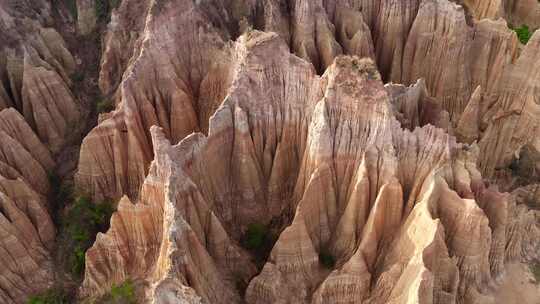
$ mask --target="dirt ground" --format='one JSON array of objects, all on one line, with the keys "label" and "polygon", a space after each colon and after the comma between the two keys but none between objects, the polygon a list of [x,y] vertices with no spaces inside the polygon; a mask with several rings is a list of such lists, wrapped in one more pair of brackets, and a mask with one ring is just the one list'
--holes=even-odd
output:
[{"label": "dirt ground", "polygon": [[501,286],[500,286],[496,292],[495,300],[495,304],[540,304],[540,284],[536,283],[533,275],[527,265],[519,263],[508,264],[506,271],[507,271]]}]

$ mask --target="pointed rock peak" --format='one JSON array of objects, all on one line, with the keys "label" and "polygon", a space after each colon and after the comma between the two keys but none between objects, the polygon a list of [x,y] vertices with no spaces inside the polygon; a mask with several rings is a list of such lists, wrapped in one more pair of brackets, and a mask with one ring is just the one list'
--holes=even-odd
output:
[{"label": "pointed rock peak", "polygon": [[172,148],[170,142],[167,138],[164,131],[161,127],[156,126],[152,126],[150,130],[152,139],[154,154],[156,156],[155,161],[159,162],[164,161],[163,157],[170,157],[170,152]]},{"label": "pointed rock peak", "polygon": [[285,58],[290,56],[289,48],[283,39],[275,33],[271,32],[263,32],[255,30],[249,30],[239,37],[236,43],[236,53],[239,58],[245,58],[253,56],[264,58],[273,58],[279,55]]}]

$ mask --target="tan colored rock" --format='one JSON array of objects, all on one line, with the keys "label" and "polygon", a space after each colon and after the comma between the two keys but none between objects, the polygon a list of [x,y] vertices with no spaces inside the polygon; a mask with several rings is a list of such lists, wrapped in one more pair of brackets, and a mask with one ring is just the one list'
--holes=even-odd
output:
[{"label": "tan colored rock", "polygon": [[[118,110],[108,119],[100,123],[85,139],[81,147],[80,162],[77,175],[77,184],[99,199],[106,197],[117,198],[124,194],[134,197],[143,181],[152,157],[152,148],[149,130],[152,125],[160,125],[169,139],[175,143],[196,130],[206,130],[209,118],[222,100],[231,81],[227,67],[229,59],[218,31],[205,26],[207,22],[206,16],[191,2],[183,2],[182,5],[169,5],[168,9],[154,7],[149,12],[143,34],[145,38],[140,54],[129,67],[119,88],[120,100]],[[169,27],[163,19],[175,18],[175,27]],[[112,131],[116,135],[113,143],[109,138]],[[183,44],[184,48],[177,48],[177,44]],[[217,57],[217,62],[211,59]]]},{"label": "tan colored rock", "polygon": [[[511,197],[485,185],[476,163],[481,154],[481,147],[459,144],[445,130],[428,125],[435,122],[451,130],[449,119],[444,120],[445,112],[426,91],[422,80],[410,87],[395,85],[384,86],[373,61],[340,55],[320,78],[311,64],[291,54],[287,45],[277,34],[249,31],[227,50],[233,59],[224,69],[230,82],[224,87],[223,102],[210,118],[207,135],[197,132],[175,140],[164,119],[151,129],[152,143],[126,145],[128,149],[152,148],[153,160],[137,199],[123,198],[108,232],[100,235],[87,254],[86,274],[80,295],[97,296],[128,277],[140,283],[144,296],[139,300],[155,303],[187,302],[242,303],[240,293],[234,286],[234,278],[248,284],[245,296],[246,303],[481,303],[494,300],[490,289],[504,273],[504,261],[523,258],[538,245],[538,239],[528,238],[521,234],[536,229],[536,223],[528,215],[525,228],[511,219],[513,212],[528,213],[514,206]],[[103,141],[104,152],[122,148],[123,139],[138,134],[130,124],[146,124],[140,109],[157,109],[133,104],[136,90],[129,81],[139,66],[135,65],[120,87],[125,98],[117,111],[90,135],[90,140]],[[237,244],[251,223],[266,224],[279,235],[261,272],[256,275],[249,258]],[[321,261],[325,255],[332,255],[336,264],[325,267]],[[444,13],[457,13],[455,6],[440,6]],[[90,171],[92,155],[88,154],[85,165]],[[472,104],[466,115],[477,115]],[[108,161],[107,170],[114,169],[114,161]]]},{"label": "tan colored rock", "polygon": [[52,170],[54,166],[54,162],[49,151],[28,125],[21,114],[19,114],[15,109],[12,108],[0,111],[0,130],[1,130],[21,144],[24,148],[27,151],[31,154],[33,158],[37,160],[42,167],[47,171]]},{"label": "tan colored rock", "polygon": [[[105,41],[105,48],[101,66],[100,87],[104,93],[114,92],[117,88],[123,117],[118,116],[115,121],[124,120],[128,132],[122,140],[123,147],[95,148],[96,151],[117,151],[124,156],[113,159],[99,152],[87,151],[91,145],[83,144],[78,180],[81,187],[88,188],[99,198],[136,194],[152,156],[148,130],[153,123],[162,127],[174,143],[194,131],[201,130],[206,132],[208,119],[226,95],[237,59],[231,49],[225,51],[224,41],[231,39],[246,28],[244,25],[276,32],[287,42],[294,53],[311,62],[320,74],[340,52],[375,58],[384,79],[410,86],[424,78],[427,93],[435,105],[423,107],[430,123],[444,128],[449,131],[457,127],[475,89],[480,85],[487,97],[479,114],[478,128],[481,136],[488,126],[491,113],[487,113],[495,101],[492,93],[505,73],[506,67],[516,60],[518,41],[503,20],[487,20],[467,22],[464,9],[453,2],[438,0],[404,2],[385,0],[378,4],[371,0],[353,1],[298,1],[286,11],[287,6],[283,1],[267,0],[257,6],[252,2],[238,3],[234,1],[197,3],[178,1],[171,10],[163,10],[148,1],[123,1],[121,7],[114,12]],[[174,98],[182,111],[182,116],[167,106],[167,100]],[[173,20],[174,27],[163,30],[158,25],[163,19]],[[94,162],[105,168],[122,168],[107,171],[96,168],[86,168]],[[171,45],[183,44],[185,48],[172,50]],[[195,37],[190,35],[198,30],[205,34]],[[153,69],[160,65],[159,78]],[[208,58],[218,59],[214,65],[210,64]],[[193,56],[202,50],[204,54],[197,58]],[[213,24],[203,28],[201,24]]]},{"label": "tan colored rock", "polygon": [[205,303],[236,303],[240,300],[239,296],[234,290],[234,285],[237,280],[247,280],[254,274],[254,268],[243,251],[231,240],[215,215],[206,204],[205,199],[193,183],[188,182],[183,185],[175,185],[174,181],[185,178],[180,167],[171,171],[172,165],[180,155],[177,147],[172,147],[161,130],[154,129],[153,134],[157,158],[153,163],[150,171],[152,176],[147,178],[140,196],[140,201],[133,205],[126,196],[120,202],[118,211],[113,217],[110,230],[105,234],[99,234],[95,244],[87,253],[86,273],[82,291],[84,295],[96,295],[107,291],[113,283],[119,283],[129,278],[148,282],[156,295],[166,303],[167,299],[185,300],[183,293],[177,293],[175,298],[173,291],[193,288]]},{"label": "tan colored rock", "polygon": [[[468,55],[471,42],[470,30],[466,23],[464,12],[462,7],[447,1],[425,1],[420,4],[419,12],[411,28],[403,53],[402,72],[400,78],[393,77],[394,82],[401,82],[407,84],[415,82],[418,78],[425,78],[428,91],[449,112],[451,121],[455,122],[464,109],[472,92],[470,74],[468,70]],[[444,66],[444,69],[432,68]]]},{"label": "tan colored rock", "polygon": [[[396,1],[389,0],[380,2],[378,10],[374,10],[373,13],[376,18],[371,28],[372,28],[375,53],[377,60],[378,69],[385,80],[391,80],[395,82],[399,79],[407,78],[400,76],[405,72],[403,66],[405,48],[406,44],[412,38],[409,38],[409,32],[414,23],[418,13],[419,7],[422,2],[418,0],[408,1]],[[363,4],[368,7],[377,6],[377,1],[370,1],[374,3],[369,5]]]},{"label": "tan colored rock", "polygon": [[0,217],[1,236],[0,241],[0,249],[2,253],[0,277],[0,300],[4,303],[25,303],[29,296],[47,289],[52,283],[53,278],[51,257],[49,253],[54,241],[55,229],[45,207],[45,198],[33,191],[21,178],[13,179],[6,177],[1,173],[0,178],[0,203],[2,210]]},{"label": "tan colored rock", "polygon": [[493,106],[484,114],[487,121],[487,127],[479,142],[481,150],[479,162],[481,171],[489,177],[494,175],[496,169],[505,167],[510,164],[516,152],[522,147],[535,139],[539,124],[540,110],[539,106],[535,100],[538,90],[539,81],[538,65],[540,61],[538,57],[540,46],[540,33],[536,32],[514,64],[507,67],[500,81],[501,85],[491,91]]},{"label": "tan colored rock", "polygon": [[463,4],[467,6],[474,17],[479,20],[486,18],[492,19],[496,19],[502,16],[504,12],[503,0],[463,0]]},{"label": "tan colored rock", "polygon": [[24,303],[30,295],[41,292],[50,287],[53,281],[52,263],[50,253],[54,244],[55,228],[48,213],[46,197],[49,190],[49,185],[47,172],[54,166],[50,153],[15,109],[11,108],[0,111],[0,232],[1,269],[0,274],[0,302],[5,303]]},{"label": "tan colored rock", "polygon": [[512,24],[516,26],[527,25],[532,28],[536,29],[540,27],[540,5],[537,1],[531,0],[503,0],[503,4],[505,11],[505,16],[508,21]]},{"label": "tan colored rock", "polygon": [[79,126],[80,114],[78,102],[74,98],[70,90],[71,83],[70,76],[74,73],[76,66],[75,60],[69,51],[63,38],[55,29],[44,26],[49,14],[49,5],[36,1],[34,10],[41,8],[42,17],[31,9],[25,10],[27,4],[24,0],[16,6],[5,5],[6,12],[1,16],[5,26],[1,30],[3,38],[9,42],[0,46],[0,74],[2,78],[2,84],[0,90],[0,108],[12,107],[18,110],[43,142],[53,154],[57,154],[69,137],[68,134],[75,133]]},{"label": "tan colored rock", "polygon": [[110,94],[117,88],[127,67],[129,62],[133,60],[138,54],[137,50],[140,46],[143,32],[149,7],[150,7],[150,1],[139,1],[125,0],[120,2],[120,7],[111,13],[111,20],[104,35],[103,46],[99,73],[99,86],[103,94]]},{"label": "tan colored rock", "polygon": [[310,1],[300,0],[294,2],[294,12],[292,22],[292,48],[298,56],[312,62],[316,69],[322,72],[331,64],[336,56],[342,54],[342,48],[335,40],[334,35],[335,29],[328,19],[322,5],[322,0]]},{"label": "tan colored rock", "polygon": [[419,79],[416,83],[408,87],[396,84],[386,84],[385,88],[391,100],[395,112],[394,114],[399,121],[402,127],[412,130],[416,127],[418,127],[430,124],[446,130],[452,135],[452,127],[449,120],[449,115],[435,99],[428,94],[424,79]]},{"label": "tan colored rock", "polygon": [[53,70],[48,69],[47,66],[39,66],[28,57],[25,59],[22,91],[23,113],[29,124],[35,128],[38,135],[42,141],[46,143],[49,148],[53,153],[57,153],[62,148],[69,133],[73,132],[80,118],[80,114],[77,103],[74,98],[69,88],[58,74]]},{"label": "tan colored rock", "polygon": [[[296,1],[287,11],[284,1],[262,1],[258,7],[251,1],[176,1],[168,3],[125,1],[113,17],[106,44],[100,83],[103,92],[118,92],[117,110],[103,117],[83,143],[76,183],[97,198],[125,196],[107,234],[102,234],[87,255],[87,268],[81,295],[95,296],[106,292],[111,285],[132,277],[144,290],[144,301],[156,303],[188,302],[242,303],[234,278],[247,285],[246,303],[487,303],[494,299],[491,291],[503,275],[505,262],[530,257],[538,245],[536,214],[514,203],[514,198],[484,184],[483,178],[495,176],[495,169],[507,166],[524,150],[535,159],[537,73],[538,33],[518,57],[518,40],[503,20],[469,20],[463,7],[446,0],[402,1]],[[261,272],[256,275],[247,255],[237,246],[249,223],[268,224],[278,238]],[[469,3],[477,16],[498,16],[497,3]],[[374,58],[381,73],[366,59],[338,56],[343,53]],[[321,264],[325,254],[333,255],[336,263],[328,269]],[[250,26],[276,32],[272,34],[250,30]],[[402,83],[383,86],[381,79]],[[235,43],[228,41],[245,31]]]},{"label": "tan colored rock", "polygon": [[512,208],[512,212],[509,216],[510,222],[507,228],[506,232],[508,236],[505,248],[505,254],[508,261],[517,261],[521,260],[530,261],[538,259],[538,247],[537,240],[540,234],[540,227],[538,223],[539,216],[538,199],[540,192],[538,184],[532,184],[527,186],[518,188],[512,192],[512,198],[511,203],[516,205]]},{"label": "tan colored rock", "polygon": [[457,137],[460,141],[468,143],[472,143],[480,138],[480,126],[481,114],[480,114],[483,109],[483,95],[482,88],[478,86],[471,97],[471,99],[468,103],[459,121],[456,129]]}]

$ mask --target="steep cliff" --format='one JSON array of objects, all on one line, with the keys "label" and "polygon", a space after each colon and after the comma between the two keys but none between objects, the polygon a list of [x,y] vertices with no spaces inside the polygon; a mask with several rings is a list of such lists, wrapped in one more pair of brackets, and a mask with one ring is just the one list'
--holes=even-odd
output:
[{"label": "steep cliff", "polygon": [[[411,131],[403,129],[396,118],[396,95],[387,92],[410,91],[409,103],[416,102],[417,109],[430,106],[422,82],[411,88],[384,88],[374,63],[357,57],[338,57],[322,77],[317,76],[312,66],[289,53],[287,46],[277,35],[254,31],[242,36],[230,51],[235,59],[233,79],[224,102],[210,119],[208,135],[196,132],[172,146],[165,130],[154,127],[152,131],[155,157],[135,205],[123,197],[109,232],[100,236],[87,255],[87,270],[82,295],[96,295],[129,278],[137,279],[146,291],[145,301],[160,303],[182,300],[187,289],[191,289],[206,303],[242,303],[234,280],[250,282],[244,299],[249,303],[353,303],[358,300],[373,303],[471,303],[492,299],[489,289],[503,273],[505,259],[520,259],[525,253],[532,254],[537,241],[520,242],[521,232],[506,234],[511,225],[512,202],[508,196],[486,186],[476,166],[479,148],[458,143],[441,129],[422,125],[443,115],[442,108],[432,116],[418,110],[409,116]],[[251,223],[265,223],[280,233],[267,261],[259,274],[252,278],[253,270],[238,244]],[[537,240],[538,228],[535,218],[520,221],[532,230]],[[515,255],[505,251],[506,245],[516,242],[520,251]],[[335,260],[330,267],[324,263],[325,255]]]},{"label": "steep cliff", "polygon": [[[252,27],[277,32],[288,44],[292,52],[312,63],[319,74],[341,53],[374,58],[384,80],[410,85],[423,78],[428,95],[449,114],[450,127],[462,130],[467,139],[488,142],[502,142],[504,134],[490,135],[485,132],[494,122],[488,109],[506,107],[504,101],[496,99],[499,81],[515,70],[521,75],[528,74],[529,68],[514,67],[518,52],[518,41],[503,19],[468,23],[463,8],[453,2],[432,0],[401,2],[384,0],[378,6],[368,1],[351,3],[340,1],[334,5],[323,2],[299,1],[285,14],[286,5],[278,1],[268,1],[258,6],[250,2],[241,7],[226,2],[222,10],[230,13],[226,23],[216,21],[216,3],[194,4],[189,1],[165,2],[159,5],[151,2],[134,2],[126,0],[113,16],[102,63],[100,82],[104,92],[117,91],[117,111],[93,131],[83,144],[77,182],[98,198],[109,197],[119,199],[124,193],[135,199],[152,157],[149,127],[154,124],[163,127],[168,138],[175,143],[194,131],[207,131],[209,118],[226,94],[233,72],[235,59],[225,46],[245,23],[253,22]],[[494,168],[501,165],[500,160],[482,160],[482,172],[491,177]],[[528,141],[523,139],[521,143],[508,149],[509,154],[517,151]],[[527,96],[520,95],[515,102],[523,103]],[[163,20],[174,20],[165,29]],[[126,52],[121,46],[128,46],[134,53]],[[470,122],[470,114],[479,118]],[[134,34],[127,38],[126,33],[132,30]],[[180,49],[173,47],[180,44],[186,46]],[[461,119],[465,111],[468,118]],[[492,157],[502,157],[500,152]]]},{"label": "steep cliff", "polygon": [[[67,289],[78,298],[65,301],[101,301],[125,285],[129,296],[142,303],[442,303],[497,303],[494,290],[507,285],[506,266],[513,263],[539,263],[540,235],[539,209],[540,156],[539,127],[540,32],[522,46],[512,27],[527,25],[532,31],[540,26],[540,4],[535,0],[221,0],[23,1],[0,0],[0,232],[0,303],[21,303],[51,287]],[[104,201],[117,208],[108,225],[97,225],[104,233],[84,235],[87,244],[75,253],[85,279],[67,275],[58,259],[65,259],[65,230],[77,196],[98,209]],[[58,199],[58,175],[64,185],[75,184],[75,195]],[[108,222],[108,216],[98,212],[90,222]]]}]

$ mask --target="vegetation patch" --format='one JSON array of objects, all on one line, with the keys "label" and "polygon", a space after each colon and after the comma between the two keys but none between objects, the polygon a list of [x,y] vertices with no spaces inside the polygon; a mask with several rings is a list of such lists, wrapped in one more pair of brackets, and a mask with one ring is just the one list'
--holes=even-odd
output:
[{"label": "vegetation patch", "polygon": [[72,76],[73,81],[77,83],[79,83],[83,81],[85,76],[84,77],[84,72],[80,71],[76,71]]},{"label": "vegetation patch", "polygon": [[530,265],[530,269],[534,276],[536,284],[540,284],[540,262],[533,263],[535,264]]},{"label": "vegetation patch", "polygon": [[523,44],[527,44],[528,40],[529,41],[533,34],[527,25],[523,25],[520,27],[515,28],[510,25],[510,28],[515,31],[518,37],[519,41]]},{"label": "vegetation patch", "polygon": [[114,111],[114,106],[112,102],[110,100],[106,99],[104,100],[98,101],[96,105],[96,109],[98,113],[104,113],[111,112],[113,109]]},{"label": "vegetation patch", "polygon": [[87,196],[80,195],[75,198],[73,203],[69,208],[66,215],[62,220],[62,232],[63,232],[71,253],[68,260],[69,270],[73,276],[79,277],[83,274],[85,265],[85,254],[87,249],[91,247],[98,232],[104,232],[108,229],[110,218],[115,210],[110,202],[102,202],[96,203],[91,201]]},{"label": "vegetation patch", "polygon": [[326,248],[322,248],[319,254],[319,261],[325,268],[329,269],[333,269],[335,265],[335,259],[331,253]]},{"label": "vegetation patch", "polygon": [[69,300],[69,296],[65,294],[63,290],[61,289],[55,289],[53,288],[41,294],[32,296],[28,299],[27,304],[66,304],[70,303]]},{"label": "vegetation patch", "polygon": [[241,242],[242,246],[252,253],[255,257],[258,262],[263,263],[268,256],[273,246],[274,238],[270,232],[269,228],[265,225],[257,223],[248,225],[247,230],[242,238]]},{"label": "vegetation patch", "polygon": [[137,302],[136,300],[135,287],[132,281],[128,280],[118,285],[113,285],[108,293],[101,297],[98,303],[109,304],[136,304]]},{"label": "vegetation patch", "polygon": [[49,180],[53,194],[51,201],[56,214],[53,218],[56,224],[59,228],[58,237],[58,250],[61,251],[62,261],[66,271],[70,273],[74,278],[79,279],[83,275],[85,264],[85,254],[87,250],[93,243],[98,232],[105,232],[109,227],[110,218],[114,211],[114,207],[112,203],[108,201],[100,202],[92,202],[87,195],[76,193],[71,185],[61,183],[59,178],[55,175],[50,175]]}]

